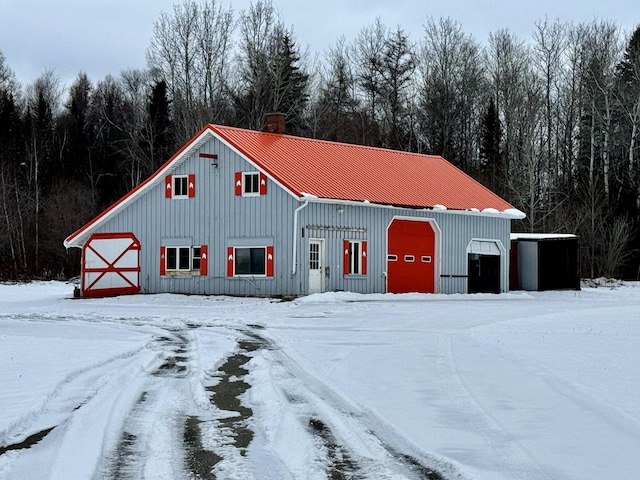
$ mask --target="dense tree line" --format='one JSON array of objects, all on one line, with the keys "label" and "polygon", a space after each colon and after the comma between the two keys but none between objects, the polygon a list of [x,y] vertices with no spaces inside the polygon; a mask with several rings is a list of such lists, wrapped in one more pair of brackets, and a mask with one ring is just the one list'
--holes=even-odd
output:
[{"label": "dense tree line", "polygon": [[217,123],[261,130],[266,112],[284,112],[288,134],[441,155],[527,213],[527,218],[514,226],[514,230],[533,232],[571,232],[580,235],[584,276],[619,275],[636,278],[640,273],[640,145],[640,28],[629,35],[608,21],[572,24],[539,20],[533,37],[525,42],[506,29],[492,33],[483,45],[448,18],[426,18],[422,37],[414,41],[401,27],[389,28],[380,20],[363,28],[351,42],[342,37],[320,56],[299,47],[293,28],[287,27],[270,0],[257,0],[238,14],[214,1],[185,0],[157,19],[147,52],[146,69],[130,70],[94,82],[81,72],[67,90],[51,70],[25,86],[20,85],[0,51],[0,277],[67,276],[79,273],[78,252],[65,252],[61,240],[152,173],[205,124]]}]

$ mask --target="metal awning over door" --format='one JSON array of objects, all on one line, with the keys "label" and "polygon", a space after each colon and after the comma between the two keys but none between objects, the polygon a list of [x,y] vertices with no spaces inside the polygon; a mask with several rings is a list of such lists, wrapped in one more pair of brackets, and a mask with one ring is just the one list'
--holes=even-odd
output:
[{"label": "metal awning over door", "polygon": [[82,270],[82,296],[100,296],[139,293],[140,289],[140,243],[132,232],[123,232],[121,233],[102,233],[92,235],[83,247]]}]

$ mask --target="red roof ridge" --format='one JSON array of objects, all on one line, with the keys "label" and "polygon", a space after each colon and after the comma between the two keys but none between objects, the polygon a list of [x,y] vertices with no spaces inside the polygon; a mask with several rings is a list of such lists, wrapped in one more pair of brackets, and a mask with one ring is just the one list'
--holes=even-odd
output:
[{"label": "red roof ridge", "polygon": [[437,158],[449,161],[440,155],[434,154],[427,154],[414,152],[403,150],[397,150],[388,148],[362,144],[357,144],[309,137],[305,137],[284,133],[277,133],[246,129],[240,127],[228,126],[216,124],[208,124],[210,128],[218,133],[222,130],[232,130],[240,132],[250,132],[257,135],[271,136],[275,138],[281,138],[292,139],[296,141],[302,141],[322,143],[334,146],[340,146],[348,148],[361,149],[369,149],[382,152],[392,152],[395,154],[404,154],[421,158]]}]

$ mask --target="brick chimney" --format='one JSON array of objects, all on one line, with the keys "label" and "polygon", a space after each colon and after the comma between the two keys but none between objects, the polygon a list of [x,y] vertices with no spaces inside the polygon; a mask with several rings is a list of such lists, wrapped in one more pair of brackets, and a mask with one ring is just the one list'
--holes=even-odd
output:
[{"label": "brick chimney", "polygon": [[285,114],[278,112],[273,112],[265,115],[265,127],[264,131],[270,133],[285,134]]}]

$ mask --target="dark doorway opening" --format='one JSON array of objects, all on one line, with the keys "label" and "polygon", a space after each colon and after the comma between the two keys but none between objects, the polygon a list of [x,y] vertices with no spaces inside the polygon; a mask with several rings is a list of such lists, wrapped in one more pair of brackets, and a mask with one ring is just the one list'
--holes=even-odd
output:
[{"label": "dark doorway opening", "polygon": [[543,241],[539,242],[538,273],[539,290],[580,289],[580,284],[578,242],[577,238],[564,241]]},{"label": "dark doorway opening", "polygon": [[468,259],[468,293],[500,293],[500,255],[484,255],[471,253]]}]

